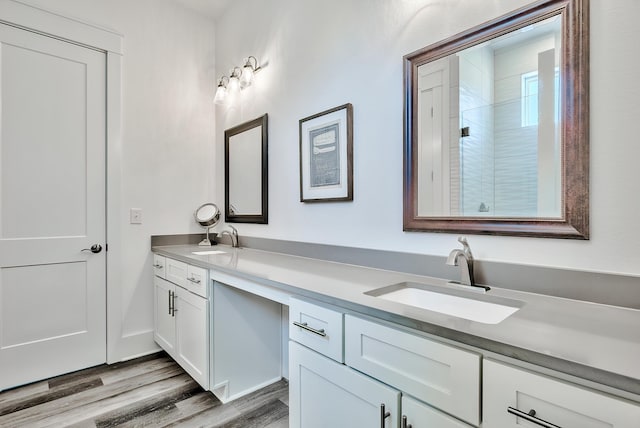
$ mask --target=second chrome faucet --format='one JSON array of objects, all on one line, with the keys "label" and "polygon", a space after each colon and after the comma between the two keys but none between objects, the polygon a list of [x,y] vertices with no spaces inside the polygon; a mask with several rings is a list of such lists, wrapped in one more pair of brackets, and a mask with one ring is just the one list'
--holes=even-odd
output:
[{"label": "second chrome faucet", "polygon": [[461,276],[460,284],[484,289],[485,291],[489,291],[490,287],[475,284],[474,271],[474,259],[469,245],[466,238],[461,236],[462,237],[458,237],[458,241],[463,245],[463,249],[455,249],[450,252],[446,264],[453,266],[460,266]]}]

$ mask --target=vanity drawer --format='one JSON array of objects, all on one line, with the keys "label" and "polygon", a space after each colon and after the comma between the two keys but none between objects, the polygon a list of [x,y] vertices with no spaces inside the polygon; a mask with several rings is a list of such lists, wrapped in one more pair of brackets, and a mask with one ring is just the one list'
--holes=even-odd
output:
[{"label": "vanity drawer", "polygon": [[289,330],[290,339],[306,346],[322,354],[339,362],[343,363],[343,314],[334,310],[308,302],[292,298],[290,302],[289,314],[291,323]]},{"label": "vanity drawer", "polygon": [[584,428],[637,428],[640,421],[640,405],[635,403],[533,372],[490,360],[484,360],[483,369],[483,427],[490,428],[514,427],[523,425],[530,426],[541,426],[535,419],[529,422],[513,413],[521,412],[525,415],[534,410],[534,417],[563,428],[579,427]]},{"label": "vanity drawer", "polygon": [[182,287],[186,287],[187,280],[186,280],[188,272],[187,271],[188,265],[182,262],[168,258],[166,258],[165,269],[165,279],[169,281]]},{"label": "vanity drawer", "polygon": [[155,276],[157,276],[161,278],[165,278],[165,276],[166,268],[165,270],[166,259],[164,256],[156,255],[158,254],[153,254],[153,268]]},{"label": "vanity drawer", "polygon": [[207,282],[208,274],[208,270],[198,267],[187,265],[187,272],[186,283],[185,288],[191,292],[200,296],[207,298],[208,292]]},{"label": "vanity drawer", "polygon": [[403,391],[435,407],[476,426],[480,424],[480,375],[481,359],[480,355],[431,340],[427,338],[349,315],[345,315],[345,363],[352,367]]}]

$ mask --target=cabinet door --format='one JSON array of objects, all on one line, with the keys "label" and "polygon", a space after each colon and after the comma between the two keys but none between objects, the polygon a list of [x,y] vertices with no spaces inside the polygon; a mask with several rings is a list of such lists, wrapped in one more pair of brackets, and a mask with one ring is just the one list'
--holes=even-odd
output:
[{"label": "cabinet door", "polygon": [[[397,428],[399,424],[399,405],[400,393],[396,390],[325,357],[294,342],[290,342],[289,348],[290,366],[290,403],[290,428],[317,428],[336,427],[365,428],[376,427]],[[384,403],[385,411],[390,413],[381,425],[381,407]]]},{"label": "cabinet door", "polygon": [[208,367],[208,319],[207,300],[180,287],[176,287],[176,300],[175,304],[176,320],[176,337],[177,361],[183,369],[193,377],[203,388],[208,389],[209,372]]},{"label": "cabinet door", "polygon": [[172,310],[173,300],[173,294],[176,288],[175,285],[159,277],[154,277],[154,340],[170,355],[175,358],[175,318]]},{"label": "cabinet door", "polygon": [[429,427],[446,428],[471,428],[471,426],[449,416],[409,396],[403,395],[402,400],[402,417],[406,417],[407,423],[406,427],[417,428],[425,428]]},{"label": "cabinet door", "polygon": [[[555,426],[566,428],[637,428],[640,424],[640,405],[631,402],[559,380],[490,360],[485,360],[483,366],[483,413],[484,417],[483,428],[503,428],[525,426],[537,427],[543,424],[525,420],[530,412],[534,413],[533,421],[543,420]],[[525,417],[514,416],[520,410]]]},{"label": "cabinet door", "polygon": [[419,398],[441,410],[476,426],[480,425],[480,355],[435,341],[422,336],[386,326],[350,315],[345,315],[345,363],[350,366],[406,393]]}]

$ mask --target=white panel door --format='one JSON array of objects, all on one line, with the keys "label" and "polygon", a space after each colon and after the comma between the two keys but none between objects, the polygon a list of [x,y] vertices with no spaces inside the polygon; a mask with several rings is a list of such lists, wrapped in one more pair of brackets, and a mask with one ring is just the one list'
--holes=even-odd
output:
[{"label": "white panel door", "polygon": [[105,251],[94,253],[82,250],[96,244],[105,245],[105,178],[106,58],[104,53],[9,26],[0,24],[0,390],[21,384],[106,362],[106,298]]},{"label": "white panel door", "polygon": [[417,171],[419,196],[418,209],[418,216],[447,216],[450,212],[450,179],[449,156],[449,114],[442,114],[449,111],[449,75],[448,60],[440,60],[433,63],[419,67],[418,96],[419,101],[418,124],[418,132],[420,136],[420,142],[418,146],[419,166]]}]

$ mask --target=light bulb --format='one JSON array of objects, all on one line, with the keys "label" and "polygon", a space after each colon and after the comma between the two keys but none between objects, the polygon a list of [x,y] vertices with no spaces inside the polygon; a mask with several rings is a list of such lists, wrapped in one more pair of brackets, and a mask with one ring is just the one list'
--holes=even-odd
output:
[{"label": "light bulb", "polygon": [[227,86],[227,91],[232,95],[233,95],[237,94],[240,88],[240,83],[238,77],[234,75],[234,76],[230,77],[229,82]]},{"label": "light bulb", "polygon": [[243,68],[242,75],[241,73],[240,80],[240,86],[241,88],[245,88],[251,85],[253,79],[254,73],[253,67],[250,64],[246,64]]},{"label": "light bulb", "polygon": [[214,103],[219,104],[224,104],[226,100],[227,93],[227,89],[223,85],[219,85],[217,88],[214,99]]}]

